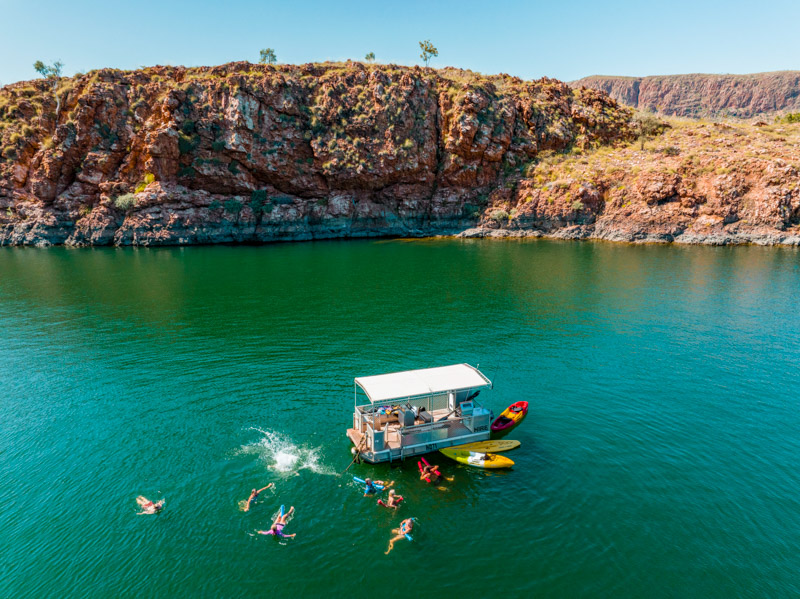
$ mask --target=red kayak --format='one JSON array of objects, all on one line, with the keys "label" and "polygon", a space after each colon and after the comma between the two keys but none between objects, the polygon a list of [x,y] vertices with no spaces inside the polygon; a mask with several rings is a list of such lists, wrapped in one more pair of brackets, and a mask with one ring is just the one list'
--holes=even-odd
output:
[{"label": "red kayak", "polygon": [[521,422],[527,414],[528,408],[528,401],[520,401],[513,404],[503,411],[499,417],[491,424],[491,432],[507,432]]}]

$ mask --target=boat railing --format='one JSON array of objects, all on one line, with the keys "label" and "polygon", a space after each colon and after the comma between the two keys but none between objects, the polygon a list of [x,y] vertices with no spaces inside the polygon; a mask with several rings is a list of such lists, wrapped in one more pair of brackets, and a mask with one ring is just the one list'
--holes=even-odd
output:
[{"label": "boat railing", "polygon": [[419,424],[410,427],[406,427],[400,430],[400,442],[401,446],[417,445],[422,443],[429,444],[435,443],[446,439],[463,435],[465,431],[471,431],[471,418],[457,417],[452,416],[446,419],[435,420],[429,423]]},{"label": "boat railing", "polygon": [[[422,444],[433,444],[446,439],[462,435],[466,432],[473,432],[472,427],[473,422],[471,413],[463,416],[455,410],[440,415],[452,405],[447,393],[431,396],[412,398],[390,402],[355,406],[353,427],[366,436],[366,446],[373,452],[383,451],[388,445],[388,425],[399,421],[401,425],[391,431],[392,438],[397,438],[401,449],[406,446]],[[407,409],[414,409],[415,415],[412,423],[403,423],[399,415]],[[466,398],[460,397],[459,404]],[[435,418],[434,413],[440,414]]]}]

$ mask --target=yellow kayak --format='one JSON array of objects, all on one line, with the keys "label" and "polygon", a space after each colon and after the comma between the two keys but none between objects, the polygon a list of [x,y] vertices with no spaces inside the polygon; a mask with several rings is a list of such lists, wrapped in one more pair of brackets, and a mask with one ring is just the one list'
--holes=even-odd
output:
[{"label": "yellow kayak", "polygon": [[490,469],[503,468],[509,468],[515,465],[513,461],[502,456],[490,453],[476,452],[464,450],[457,448],[447,448],[439,450],[442,454],[458,462],[466,465]]},{"label": "yellow kayak", "polygon": [[515,449],[521,445],[520,441],[512,440],[490,440],[486,441],[476,442],[455,446],[453,449],[476,452],[493,452],[495,453],[507,451]]}]

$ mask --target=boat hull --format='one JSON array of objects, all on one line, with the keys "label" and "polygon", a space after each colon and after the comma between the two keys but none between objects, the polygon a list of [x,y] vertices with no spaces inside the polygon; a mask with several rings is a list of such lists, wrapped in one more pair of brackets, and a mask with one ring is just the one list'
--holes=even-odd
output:
[{"label": "boat hull", "polygon": [[[373,464],[401,461],[407,458],[428,454],[439,450],[443,448],[454,447],[465,444],[489,440],[491,432],[487,431],[472,433],[428,443],[422,443],[404,446],[400,448],[388,448],[382,451],[361,451],[359,456],[362,461]],[[347,436],[356,447],[360,446],[362,434],[352,429],[348,429]]]}]

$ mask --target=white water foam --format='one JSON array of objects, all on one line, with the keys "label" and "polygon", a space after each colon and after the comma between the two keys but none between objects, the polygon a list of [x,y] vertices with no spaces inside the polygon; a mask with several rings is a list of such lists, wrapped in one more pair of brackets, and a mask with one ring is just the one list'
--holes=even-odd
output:
[{"label": "white water foam", "polygon": [[320,449],[312,447],[295,445],[290,439],[275,432],[254,427],[249,430],[257,431],[262,435],[259,440],[241,446],[240,453],[247,455],[255,455],[270,468],[285,474],[296,473],[300,470],[307,469],[317,474],[336,475],[334,471],[320,464]]}]

